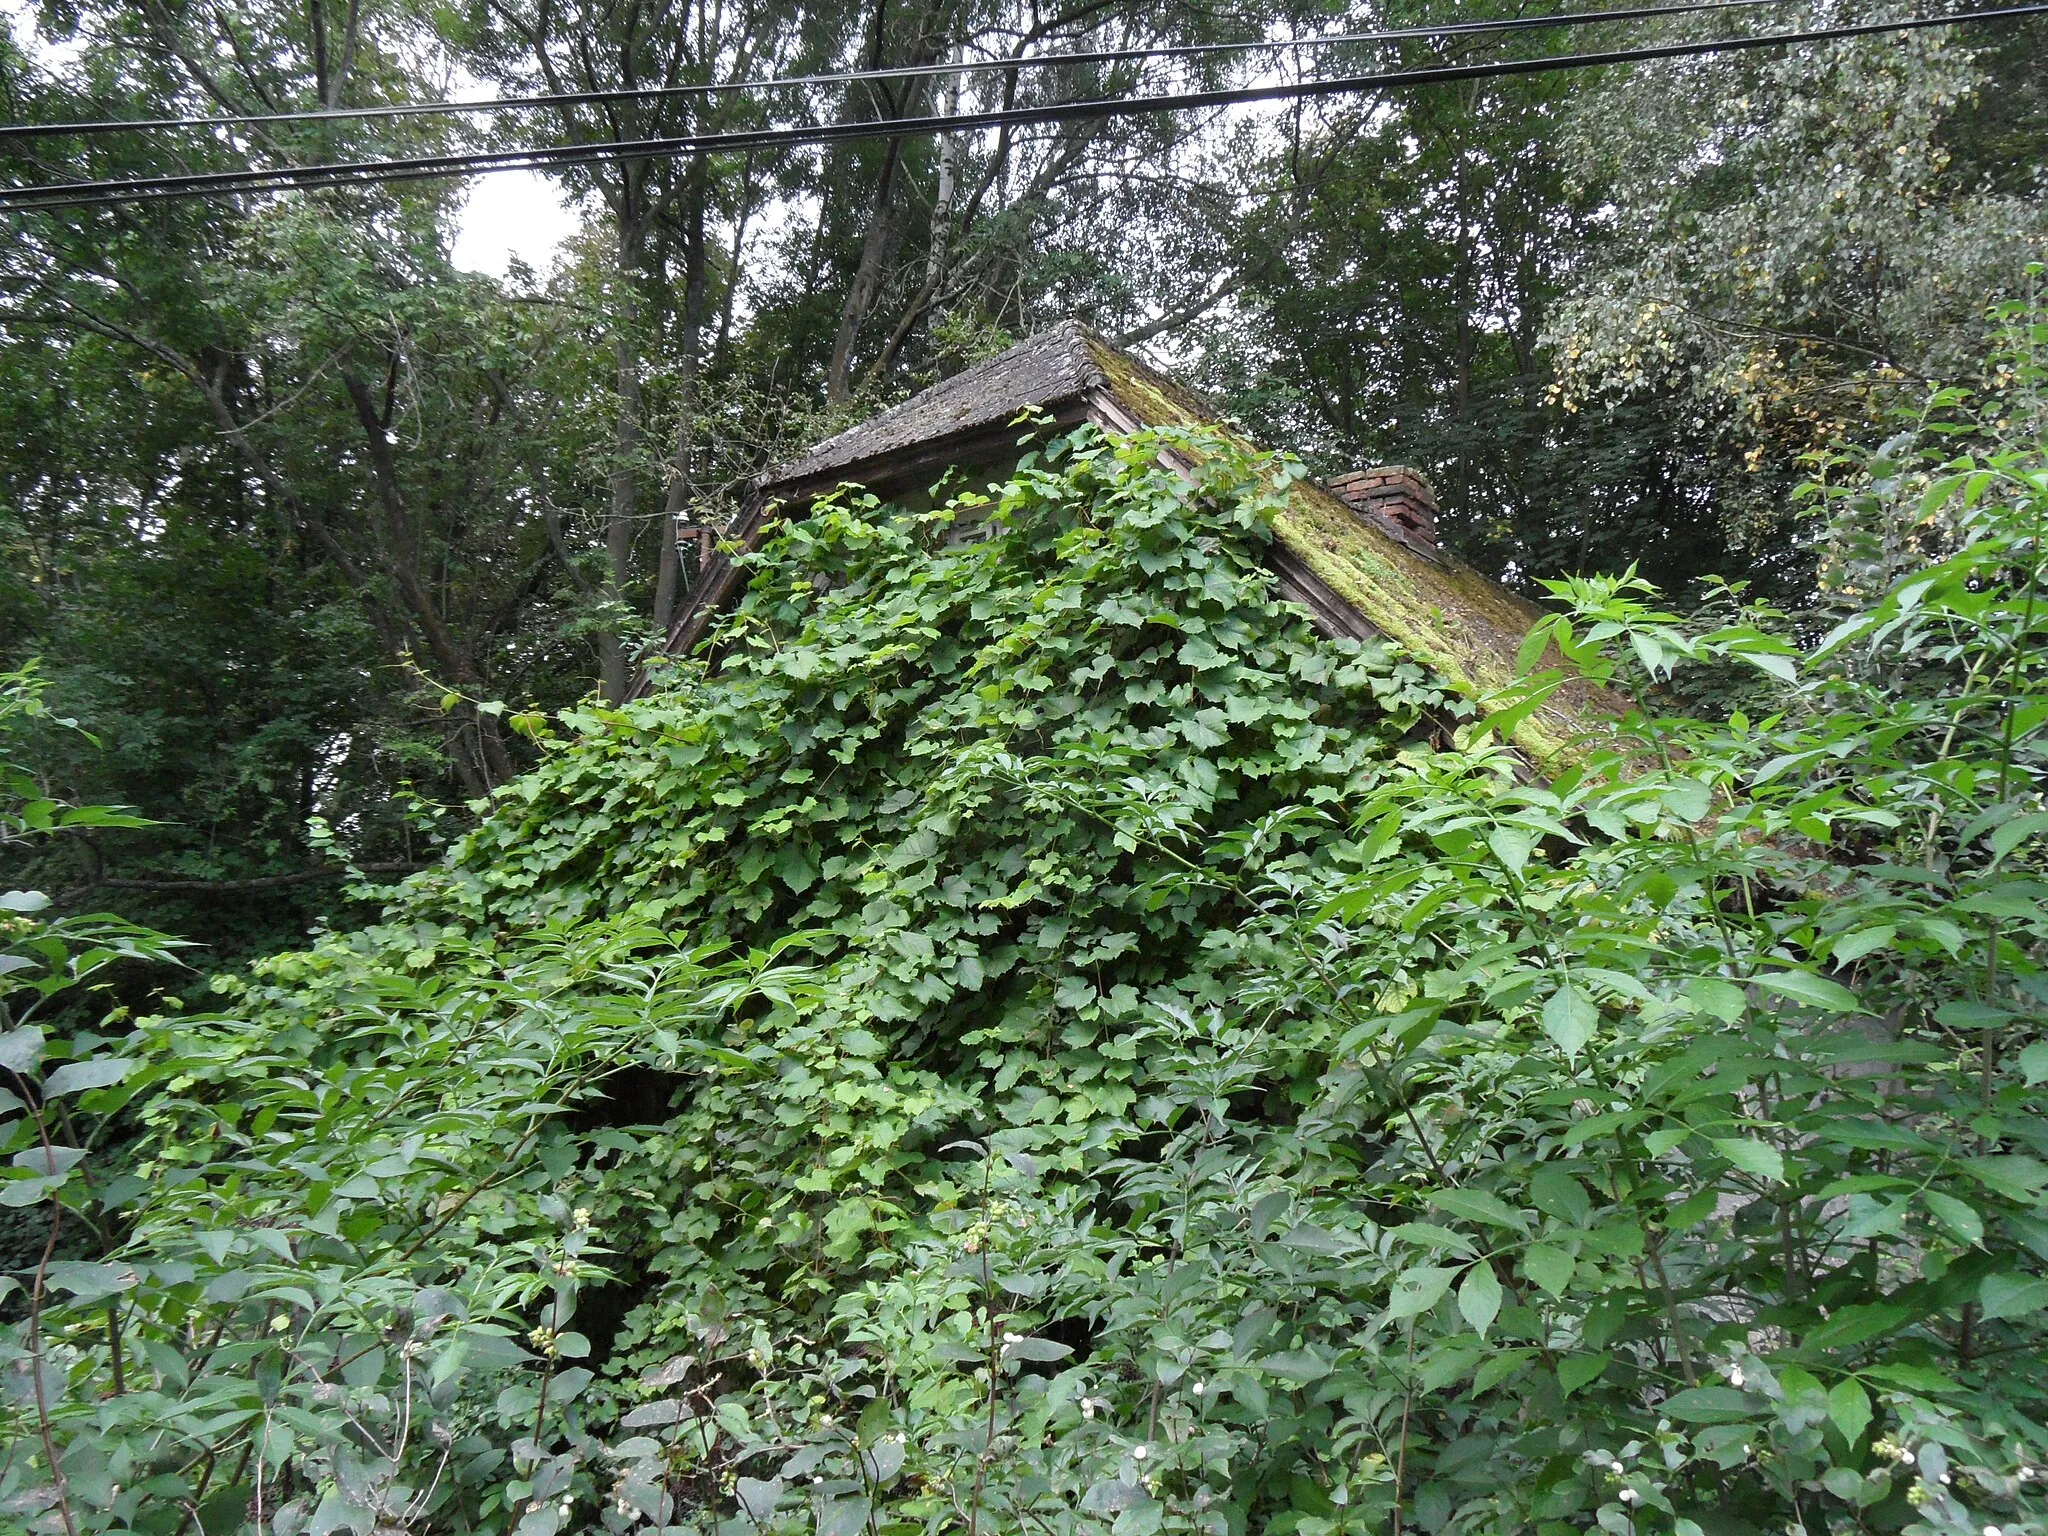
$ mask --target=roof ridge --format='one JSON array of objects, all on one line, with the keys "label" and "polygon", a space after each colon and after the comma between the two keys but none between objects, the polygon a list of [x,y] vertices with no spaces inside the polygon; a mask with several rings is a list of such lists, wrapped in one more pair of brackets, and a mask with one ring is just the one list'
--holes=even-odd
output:
[{"label": "roof ridge", "polygon": [[918,424],[903,440],[926,440],[956,431],[997,424],[1025,407],[1071,399],[1108,384],[1108,376],[1093,348],[1111,345],[1078,318],[1067,317],[883,410],[866,417],[763,472],[754,483],[765,487],[841,469],[901,446],[896,429],[907,423]]}]

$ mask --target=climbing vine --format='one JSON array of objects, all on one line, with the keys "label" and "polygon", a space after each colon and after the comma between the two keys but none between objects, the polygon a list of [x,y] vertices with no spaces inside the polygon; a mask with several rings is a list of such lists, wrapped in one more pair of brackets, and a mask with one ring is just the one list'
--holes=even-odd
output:
[{"label": "climbing vine", "polygon": [[[1634,580],[1576,583],[1526,650],[1528,699],[1565,663],[1635,704],[1542,773],[1504,742],[1517,700],[1461,700],[1390,645],[1328,641],[1278,595],[1261,558],[1267,519],[1293,470],[1205,436],[1071,434],[922,514],[846,491],[752,557],[750,586],[708,655],[674,662],[642,703],[564,713],[539,765],[376,925],[218,981],[221,1010],[34,1048],[107,1065],[70,1093],[10,1045],[44,1127],[124,1126],[132,1158],[17,1156],[16,1188],[106,1221],[107,1252],[38,1273],[38,1306],[9,1342],[8,1509],[41,1530],[458,1531],[1237,1532],[1885,1530],[2039,1536],[2048,1248],[2048,1044],[2041,1039],[2040,544],[2048,464],[2016,404],[2040,374],[2020,355],[2001,440],[1951,439],[1832,475],[1845,519],[1940,519],[1940,548],[1805,654],[1764,615],[1688,627]],[[1774,691],[1769,717],[1670,717],[1673,679],[1735,666]]]}]

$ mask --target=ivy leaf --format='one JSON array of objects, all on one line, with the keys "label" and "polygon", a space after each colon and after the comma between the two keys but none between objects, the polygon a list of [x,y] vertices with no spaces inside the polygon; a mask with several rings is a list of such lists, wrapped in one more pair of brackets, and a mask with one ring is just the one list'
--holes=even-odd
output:
[{"label": "ivy leaf", "polygon": [[1490,1265],[1483,1261],[1473,1265],[1467,1272],[1458,1292],[1459,1310],[1466,1322],[1484,1339],[1488,1330],[1498,1315],[1502,1301],[1502,1288]]}]

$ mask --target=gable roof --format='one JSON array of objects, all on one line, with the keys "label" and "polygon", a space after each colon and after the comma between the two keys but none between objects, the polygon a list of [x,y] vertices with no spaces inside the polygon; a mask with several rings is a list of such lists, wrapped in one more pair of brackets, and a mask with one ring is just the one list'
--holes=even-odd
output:
[{"label": "gable roof", "polygon": [[848,470],[905,450],[1005,427],[1023,410],[1077,400],[1109,383],[1089,344],[1093,334],[1079,322],[1068,321],[976,364],[909,399],[819,443],[795,459],[772,469],[762,482],[777,488]]},{"label": "gable roof", "polygon": [[[773,521],[844,483],[857,483],[882,496],[923,489],[949,467],[1004,466],[1017,455],[1019,413],[1036,408],[1060,431],[1090,420],[1111,431],[1200,426],[1237,435],[1210,403],[1070,320],[969,368],[758,476],[728,541],[748,551],[758,547]],[[1307,605],[1326,632],[1353,636],[1382,635],[1404,647],[1459,691],[1476,697],[1513,681],[1519,645],[1542,611],[1446,553],[1399,540],[1311,480],[1295,481],[1275,522],[1267,557],[1286,595]],[[1539,760],[1549,759],[1616,704],[1583,684],[1562,688],[1514,730],[1516,743]],[[693,587],[670,633],[672,651],[693,646],[740,587],[738,569],[719,553]]]}]

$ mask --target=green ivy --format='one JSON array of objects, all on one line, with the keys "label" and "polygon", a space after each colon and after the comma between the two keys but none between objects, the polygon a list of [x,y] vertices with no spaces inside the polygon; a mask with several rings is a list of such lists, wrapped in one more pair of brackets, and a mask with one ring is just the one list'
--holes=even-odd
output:
[{"label": "green ivy", "polygon": [[[2043,997],[2041,545],[2048,486],[2030,353],[2016,362],[2003,439],[1964,457],[1937,438],[1918,485],[1882,472],[1837,476],[1848,522],[1947,520],[1954,537],[1806,653],[1755,616],[1689,628],[1633,580],[1568,584],[1525,659],[1559,656],[1637,703],[1574,767],[1541,781],[1503,738],[1553,675],[1475,709],[1390,646],[1329,642],[1276,594],[1261,547],[1292,468],[1184,436],[1070,434],[993,486],[914,514],[848,491],[763,549],[712,657],[673,663],[644,703],[565,714],[538,767],[376,926],[224,981],[221,1014],[144,1021],[118,1072],[76,1095],[73,1122],[142,1126],[140,1165],[68,1168],[54,1195],[122,1228],[102,1260],[37,1273],[42,1302],[8,1346],[11,1441],[0,1496],[36,1529],[277,1532],[657,1530],[871,1536],[947,1531],[1376,1533],[1874,1531],[2041,1536],[2048,1194]],[[1674,671],[1754,670],[1778,695],[1769,719],[1660,717]]]}]

